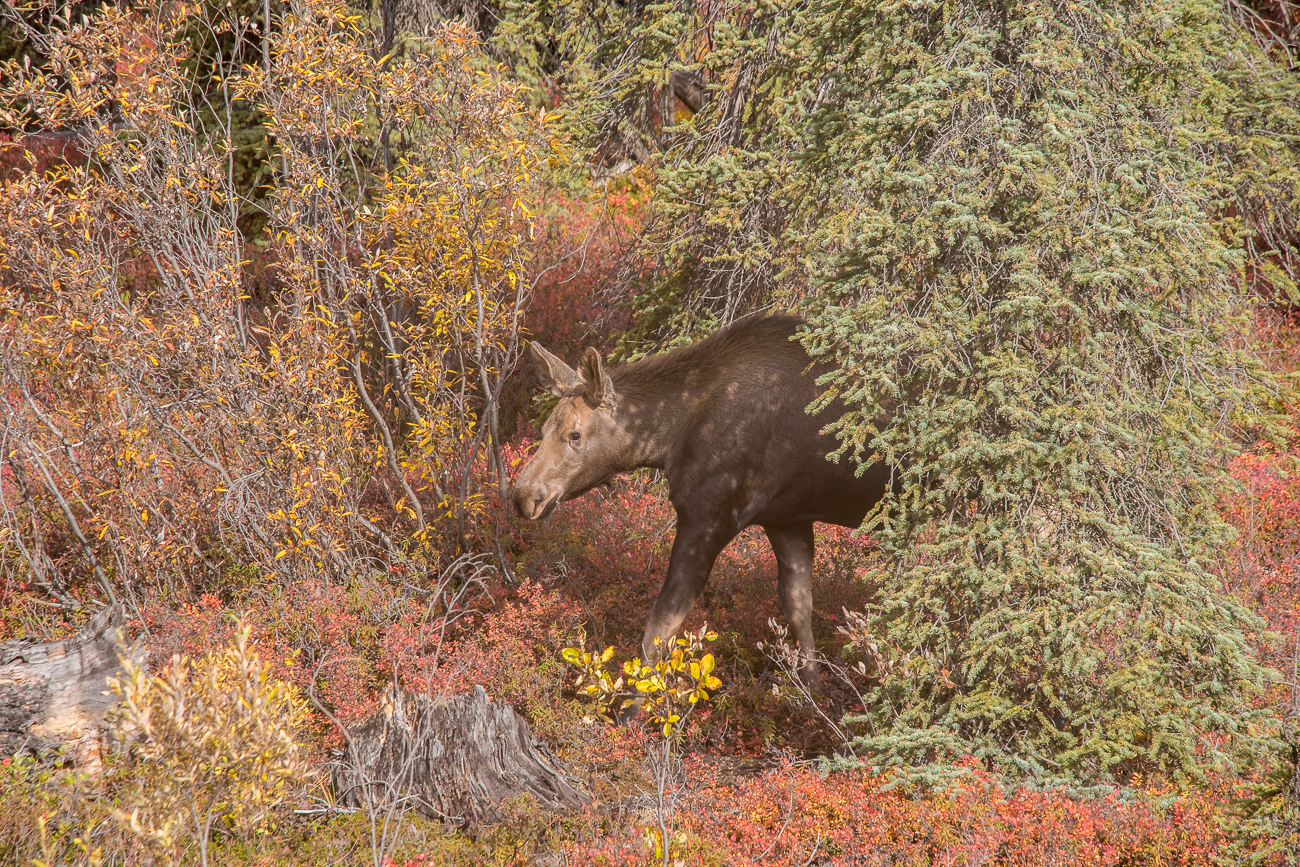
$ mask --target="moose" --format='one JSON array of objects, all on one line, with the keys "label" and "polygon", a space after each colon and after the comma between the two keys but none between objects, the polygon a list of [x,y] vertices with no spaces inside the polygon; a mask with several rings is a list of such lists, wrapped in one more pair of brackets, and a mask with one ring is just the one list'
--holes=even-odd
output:
[{"label": "moose", "polygon": [[888,464],[877,462],[858,475],[853,461],[831,462],[826,455],[838,446],[834,436],[822,431],[826,421],[807,412],[818,393],[816,378],[823,370],[793,338],[803,321],[791,315],[765,315],[740,320],[700,342],[623,366],[607,368],[596,350],[587,348],[577,371],[533,341],[529,350],[542,385],[561,399],[544,424],[538,449],[524,466],[513,491],[517,514],[532,521],[548,517],[560,501],[575,498],[627,471],[644,467],[663,470],[678,520],[667,575],[649,616],[642,643],[643,658],[658,659],[657,639],[665,643],[677,633],[705,587],[716,557],[746,526],[762,526],[776,555],[779,602],[800,649],[802,676],[812,677],[817,669],[811,621],[815,521],[855,527],[885,495],[892,477]]}]

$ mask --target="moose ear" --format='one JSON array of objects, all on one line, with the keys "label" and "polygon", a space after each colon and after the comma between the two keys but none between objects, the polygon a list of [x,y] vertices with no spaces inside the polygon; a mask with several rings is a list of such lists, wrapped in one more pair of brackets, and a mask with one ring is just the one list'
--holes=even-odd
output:
[{"label": "moose ear", "polygon": [[615,402],[615,393],[612,381],[608,375],[598,352],[593,348],[588,348],[583,357],[579,371],[584,387],[584,397],[589,406],[612,408]]},{"label": "moose ear", "polygon": [[563,361],[548,351],[534,340],[528,347],[542,387],[559,396],[563,396],[584,384],[578,374]]}]

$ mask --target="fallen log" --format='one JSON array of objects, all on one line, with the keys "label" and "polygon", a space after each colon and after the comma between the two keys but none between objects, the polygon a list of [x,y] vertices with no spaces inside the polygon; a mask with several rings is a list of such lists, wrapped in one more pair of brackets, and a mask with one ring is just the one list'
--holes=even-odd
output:
[{"label": "fallen log", "polygon": [[122,610],[116,606],[103,607],[80,632],[66,639],[44,643],[23,639],[0,643],[0,758],[22,753],[48,759],[62,748],[64,759],[94,774],[101,767],[101,726],[104,713],[116,700],[107,687],[106,678],[120,674],[122,656],[128,654],[139,664],[145,664],[145,651],[141,648],[124,649],[119,643],[119,631],[124,621]]},{"label": "fallen log", "polygon": [[384,710],[349,731],[346,754],[331,776],[335,791],[344,806],[396,806],[459,826],[502,820],[501,804],[529,793],[545,808],[556,811],[579,808],[589,800],[558,765],[545,746],[533,740],[528,724],[505,702],[491,701],[480,685],[471,692],[442,701],[399,691],[387,695]]}]

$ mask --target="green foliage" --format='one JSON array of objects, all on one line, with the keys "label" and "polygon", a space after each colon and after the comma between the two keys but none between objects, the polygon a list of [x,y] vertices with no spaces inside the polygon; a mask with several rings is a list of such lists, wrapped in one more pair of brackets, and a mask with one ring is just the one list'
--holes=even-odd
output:
[{"label": "green foliage", "polygon": [[1012,775],[1071,785],[1123,780],[1154,771],[1189,780],[1259,752],[1271,728],[1248,697],[1273,675],[1255,662],[1248,642],[1261,624],[1243,604],[1223,593],[1210,564],[1231,536],[1215,507],[1236,428],[1275,437],[1274,381],[1249,353],[1242,288],[1250,280],[1278,296],[1295,290],[1275,241],[1295,226],[1297,84],[1213,3],[861,1],[738,7],[649,6],[625,44],[642,58],[608,74],[605,117],[675,67],[700,71],[712,99],[668,140],[656,193],[657,241],[668,274],[647,304],[642,333],[699,329],[769,303],[797,306],[809,316],[808,349],[834,364],[820,409],[839,398],[848,412],[826,420],[843,445],[838,460],[889,460],[899,473],[900,493],[868,520],[882,545],[888,575],[870,620],[881,655],[854,747],[874,768],[946,764],[968,754]]},{"label": "green foliage", "polygon": [[1243,224],[1222,218],[1246,172],[1263,171],[1254,145],[1233,145],[1227,121],[1243,104],[1232,53],[1250,51],[1211,4],[1038,6],[926,3],[884,8],[868,3],[801,60],[809,69],[841,71],[806,124],[803,170],[823,216],[806,241],[833,254],[820,266],[808,347],[840,368],[824,382],[851,410],[832,424],[852,460],[885,456],[902,474],[902,494],[870,520],[892,555],[894,577],[881,600],[875,631],[888,657],[868,702],[856,748],[877,766],[952,760],[968,753],[1008,771],[1062,784],[1127,779],[1138,770],[1194,779],[1258,745],[1243,698],[1271,676],[1252,660],[1247,638],[1260,624],[1241,603],[1223,593],[1207,564],[1230,536],[1215,508],[1232,421],[1268,424],[1268,416],[1252,416],[1268,378],[1239,346]]},{"label": "green foliage", "polygon": [[599,71],[621,53],[625,31],[636,19],[636,10],[623,4],[593,0],[503,0],[492,5],[495,22],[490,39],[493,53],[509,67],[518,81],[535,90],[535,96],[541,97],[549,87],[574,93],[599,76]]},{"label": "green foliage", "polygon": [[[606,50],[577,91],[567,117],[570,133],[600,163],[634,160],[656,168],[654,207],[640,251],[658,264],[658,283],[635,297],[636,318],[620,349],[633,357],[648,347],[679,343],[778,300],[788,302],[807,286],[802,260],[790,244],[791,196],[797,195],[798,132],[804,83],[791,78],[784,42],[798,48],[819,25],[802,6],[778,0],[709,4],[677,0],[634,7],[617,38],[617,51]],[[698,113],[682,99],[691,88],[698,88]]]}]

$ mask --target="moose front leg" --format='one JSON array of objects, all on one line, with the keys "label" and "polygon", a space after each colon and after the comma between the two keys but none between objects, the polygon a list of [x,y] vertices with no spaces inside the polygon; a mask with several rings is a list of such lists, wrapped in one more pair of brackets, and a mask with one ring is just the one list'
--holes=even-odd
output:
[{"label": "moose front leg", "polygon": [[802,659],[800,674],[805,683],[811,682],[816,673],[817,667],[811,621],[812,609],[812,576],[814,553],[814,531],[811,521],[791,524],[764,527],[776,556],[778,590],[781,608],[799,646]]},{"label": "moose front leg", "polygon": [[[650,662],[660,659],[668,650],[666,642],[678,633],[690,611],[703,591],[717,556],[739,531],[721,524],[692,522],[679,509],[676,535],[673,545],[667,575],[650,613],[642,643],[643,659]],[[655,644],[657,637],[661,643],[657,649]]]}]

